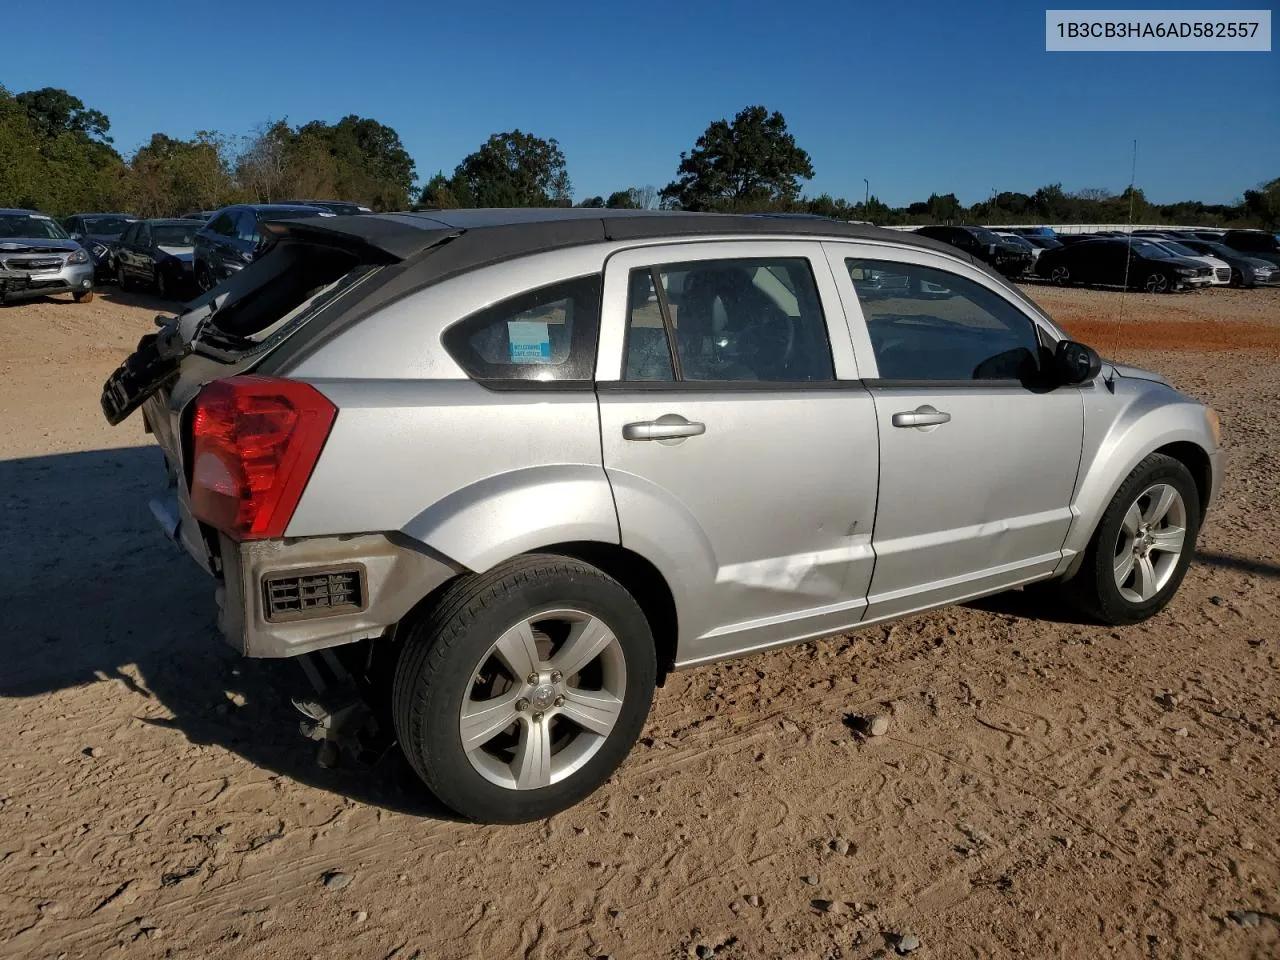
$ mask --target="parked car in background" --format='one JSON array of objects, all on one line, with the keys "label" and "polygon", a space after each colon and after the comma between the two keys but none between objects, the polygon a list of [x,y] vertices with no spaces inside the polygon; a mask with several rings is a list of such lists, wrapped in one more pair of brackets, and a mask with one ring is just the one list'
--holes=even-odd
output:
[{"label": "parked car in background", "polygon": [[1143,238],[1148,242],[1152,243],[1168,251],[1175,256],[1199,262],[1211,269],[1210,279],[1206,285],[1225,286],[1231,284],[1231,267],[1227,262],[1215,256],[1204,254],[1197,251],[1177,240],[1169,238]]},{"label": "parked car in background", "polygon": [[218,210],[195,234],[193,276],[199,291],[207,291],[247,265],[269,244],[271,235],[264,230],[264,224],[277,220],[316,217],[333,217],[334,213],[316,206],[269,204],[238,204]]},{"label": "parked car in background", "polygon": [[918,228],[913,232],[951,245],[989,264],[1006,276],[1015,277],[1024,273],[1033,266],[1034,258],[1030,252],[1000,237],[986,227],[967,225],[958,226],[931,225]]},{"label": "parked car in background", "polygon": [[144,219],[131,224],[122,237],[116,251],[116,280],[122,289],[140,285],[153,289],[163,298],[181,297],[194,292],[193,265],[195,235],[201,225],[191,219]]},{"label": "parked car in background", "polygon": [[1232,286],[1250,288],[1260,284],[1280,283],[1280,267],[1266,260],[1236,251],[1219,242],[1215,242],[1198,239],[1186,239],[1181,241],[1182,245],[1201,254],[1218,258],[1226,263],[1230,269],[1230,282]]},{"label": "parked car in background", "polygon": [[1110,238],[1096,238],[1066,245],[1060,249],[1044,252],[1036,263],[1036,273],[1060,285],[1079,283],[1115,286],[1127,286],[1153,293],[1167,293],[1204,284],[1209,280],[1210,268],[1194,261],[1174,256],[1162,248],[1141,238],[1129,240]]},{"label": "parked car in background", "polygon": [[1048,249],[1054,249],[1062,247],[1064,245],[1059,238],[1039,235],[1023,234],[1024,238],[1033,246],[1042,251]]},{"label": "parked car in background", "polygon": [[1014,232],[1028,237],[1035,236],[1049,238],[1057,238],[1058,234],[1051,228],[1046,226],[1037,226],[1035,227],[1017,227],[1009,228]]},{"label": "parked car in background", "polygon": [[1089,233],[1082,233],[1080,234],[1060,234],[1056,238],[1061,245],[1068,246],[1091,240],[1101,239],[1101,235]]},{"label": "parked car in background", "polygon": [[1032,267],[1043,248],[1032,243],[1029,239],[1018,234],[1002,231],[992,231],[1006,243],[1022,249],[1032,257]]},{"label": "parked car in background", "polygon": [[192,211],[182,215],[181,219],[197,220],[202,222],[206,222],[218,211],[214,210],[207,210],[205,211]]},{"label": "parked car in background", "polygon": [[76,302],[92,301],[95,269],[89,253],[52,218],[31,210],[4,207],[0,212],[0,298],[0,304],[60,293],[71,293]]},{"label": "parked car in background", "polygon": [[289,200],[280,202],[287,205],[300,205],[317,206],[338,215],[354,215],[372,213],[372,208],[354,202],[334,200]]},{"label": "parked car in background", "polygon": [[95,267],[95,279],[100,281],[110,279],[114,274],[114,250],[121,236],[130,223],[138,219],[130,213],[88,213],[73,215],[63,220],[62,225],[69,235],[86,249]]},{"label": "parked car in background", "polygon": [[[994,269],[922,236],[821,220],[567,209],[438,211],[268,225],[280,243],[229,281],[146,338],[103,387],[102,412],[115,425],[137,408],[164,451],[169,488],[151,512],[217,582],[218,627],[235,650],[252,657],[297,657],[342,679],[307,707],[312,719],[342,724],[343,684],[367,698],[418,775],[446,806],[479,822],[538,821],[584,800],[613,774],[644,728],[656,687],[670,671],[816,639],[1035,582],[1050,584],[1092,618],[1117,627],[1149,620],[1172,600],[1192,560],[1202,519],[1222,486],[1219,416],[1154,373],[1100,360]],[[139,602],[166,603],[162,590]]]},{"label": "parked car in background", "polygon": [[1274,234],[1261,230],[1227,230],[1219,241],[1229,248],[1250,256],[1268,261],[1280,267],[1280,242]]}]

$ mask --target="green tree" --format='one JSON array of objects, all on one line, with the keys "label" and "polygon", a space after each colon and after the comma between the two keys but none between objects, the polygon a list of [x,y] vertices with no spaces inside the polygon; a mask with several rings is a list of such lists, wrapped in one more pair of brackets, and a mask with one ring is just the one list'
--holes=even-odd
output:
[{"label": "green tree", "polygon": [[605,208],[605,201],[603,197],[599,196],[593,196],[583,200],[578,206],[585,208]]},{"label": "green tree", "polygon": [[111,138],[108,134],[110,123],[106,115],[95,109],[88,109],[79,98],[62,89],[47,87],[39,90],[22,92],[16,95],[16,101],[24,108],[34,131],[38,137],[51,140],[62,134],[72,134],[103,143],[111,144]]},{"label": "green tree", "polygon": [[661,190],[663,200],[687,210],[743,210],[790,202],[799,196],[801,179],[813,178],[814,172],[809,155],[797,145],[793,135],[788,132],[785,120],[779,112],[769,113],[764,106],[749,106],[738,113],[731,122],[722,119],[712,122],[689,153],[682,152],[676,179]]},{"label": "green tree", "polygon": [[571,203],[571,186],[563,153],[554,137],[548,140],[517,130],[492,135],[478,150],[464,158],[455,170],[449,186],[462,206],[485,207],[521,207],[566,206]]},{"label": "green tree", "polygon": [[1244,215],[1268,229],[1274,229],[1280,225],[1280,177],[1267,182],[1260,184],[1257,190],[1247,190],[1244,194],[1242,207]]},{"label": "green tree", "polygon": [[630,188],[626,190],[616,191],[609,196],[604,205],[609,208],[620,209],[638,209],[639,205],[635,188]]},{"label": "green tree", "polygon": [[431,209],[452,209],[463,205],[453,193],[451,181],[440,171],[430,178],[422,191],[419,202],[420,206]]}]

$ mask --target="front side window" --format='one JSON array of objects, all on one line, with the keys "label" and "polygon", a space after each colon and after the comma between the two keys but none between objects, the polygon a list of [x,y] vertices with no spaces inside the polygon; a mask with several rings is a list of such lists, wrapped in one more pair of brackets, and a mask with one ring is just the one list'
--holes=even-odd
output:
[{"label": "front side window", "polygon": [[530,386],[540,383],[591,382],[594,377],[596,348],[598,339],[601,283],[597,274],[546,286],[511,297],[449,327],[442,336],[445,347],[470,376],[483,381],[515,381]]},{"label": "front side window", "polygon": [[236,222],[236,235],[239,240],[247,242],[256,242],[258,230],[258,222],[254,212],[249,210],[244,210],[238,214]]},{"label": "front side window", "polygon": [[909,381],[1033,380],[1039,369],[1039,345],[1034,322],[1009,302],[982,285],[950,272],[915,264],[875,260],[849,259],[845,260],[862,308],[881,379]]},{"label": "front side window", "polygon": [[745,258],[669,264],[634,270],[629,276],[628,323],[624,378],[633,381],[813,382],[834,380],[834,366],[819,297],[810,264],[806,258]]}]

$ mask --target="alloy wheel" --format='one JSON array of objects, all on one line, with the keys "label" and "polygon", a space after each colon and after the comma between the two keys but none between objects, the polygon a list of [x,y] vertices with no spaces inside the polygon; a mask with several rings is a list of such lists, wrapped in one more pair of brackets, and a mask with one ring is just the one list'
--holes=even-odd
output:
[{"label": "alloy wheel", "polygon": [[1113,572],[1116,585],[1122,597],[1133,603],[1145,603],[1157,595],[1167,584],[1175,571],[1184,548],[1187,522],[1186,504],[1177,489],[1171,484],[1156,483],[1146,489],[1130,506],[1123,519],[1113,555]]},{"label": "alloy wheel", "polygon": [[1168,278],[1162,273],[1157,272],[1148,276],[1145,285],[1146,292],[1157,293],[1163,293],[1168,289],[1169,283]]},{"label": "alloy wheel", "polygon": [[1067,285],[1070,281],[1070,273],[1068,268],[1061,266],[1053,268],[1051,272],[1051,280],[1058,285]]},{"label": "alloy wheel", "polygon": [[463,749],[475,771],[492,783],[513,790],[532,790],[558,783],[582,768],[601,748],[619,720],[626,691],[626,661],[622,646],[611,628],[601,618],[576,609],[557,609],[531,615],[507,629],[490,647],[473,674],[460,711],[459,728]]}]

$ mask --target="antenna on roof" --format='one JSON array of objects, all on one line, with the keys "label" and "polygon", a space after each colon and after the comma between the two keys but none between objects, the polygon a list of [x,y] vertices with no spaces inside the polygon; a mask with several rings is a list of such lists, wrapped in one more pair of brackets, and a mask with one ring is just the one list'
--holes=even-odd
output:
[{"label": "antenna on roof", "polygon": [[1137,142],[1136,137],[1133,141],[1131,168],[1131,176],[1129,188],[1129,205],[1126,235],[1127,243],[1124,278],[1117,324],[1119,325],[1123,320],[1125,297],[1128,291],[1129,272],[1132,252],[1134,201],[1135,191]]}]

